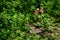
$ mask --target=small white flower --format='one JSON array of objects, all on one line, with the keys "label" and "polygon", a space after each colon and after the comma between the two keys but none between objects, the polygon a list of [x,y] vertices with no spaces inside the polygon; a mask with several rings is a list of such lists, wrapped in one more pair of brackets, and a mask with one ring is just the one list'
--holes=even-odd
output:
[{"label": "small white flower", "polygon": [[39,10],[39,8],[36,9]]}]

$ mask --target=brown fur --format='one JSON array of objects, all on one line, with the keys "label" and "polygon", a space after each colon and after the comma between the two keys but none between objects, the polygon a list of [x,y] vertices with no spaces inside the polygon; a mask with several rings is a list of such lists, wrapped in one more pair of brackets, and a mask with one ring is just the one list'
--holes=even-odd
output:
[{"label": "brown fur", "polygon": [[43,13],[43,7],[41,8],[38,9],[40,10],[36,10],[35,9],[34,14],[39,14]]}]

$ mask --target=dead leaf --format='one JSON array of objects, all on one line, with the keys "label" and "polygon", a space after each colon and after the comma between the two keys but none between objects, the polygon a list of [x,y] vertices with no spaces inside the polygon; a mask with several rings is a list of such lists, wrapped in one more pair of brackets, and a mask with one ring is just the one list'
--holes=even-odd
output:
[{"label": "dead leaf", "polygon": [[30,28],[30,33],[41,33],[46,29],[42,28],[37,28],[37,27],[30,24],[24,24]]}]

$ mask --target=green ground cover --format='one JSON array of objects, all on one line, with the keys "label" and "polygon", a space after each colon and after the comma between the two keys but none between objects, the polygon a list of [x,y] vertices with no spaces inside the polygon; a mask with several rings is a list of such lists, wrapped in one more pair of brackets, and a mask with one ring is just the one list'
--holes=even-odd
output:
[{"label": "green ground cover", "polygon": [[[59,37],[59,35],[60,31],[59,33],[60,29],[59,30],[60,27],[60,0],[37,0],[39,1],[35,0],[0,0],[0,40],[54,40]],[[37,29],[42,28],[43,28],[44,31],[40,33],[31,33],[30,31],[30,27],[33,26],[35,27],[35,25]],[[32,11],[36,10],[36,6],[38,6],[39,4],[40,7],[44,7],[43,11],[44,10],[45,11],[41,14],[34,14],[34,12]],[[31,26],[24,25],[27,24]],[[32,27],[31,29],[33,29]]]}]

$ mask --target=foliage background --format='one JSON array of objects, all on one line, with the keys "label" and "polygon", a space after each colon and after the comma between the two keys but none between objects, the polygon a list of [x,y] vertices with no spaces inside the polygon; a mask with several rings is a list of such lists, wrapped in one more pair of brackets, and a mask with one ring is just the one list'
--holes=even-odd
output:
[{"label": "foliage background", "polygon": [[[37,23],[39,28],[42,27],[44,27],[48,33],[52,33],[50,32],[55,29],[55,30],[59,28],[60,26],[60,0],[37,0],[39,1],[35,0],[0,0],[0,40],[46,40],[46,38],[49,40],[55,40],[58,36],[58,32],[56,31],[57,34],[53,35],[55,36],[48,36],[48,38],[46,37],[44,33],[43,33],[39,38],[37,34],[25,33],[28,32],[29,32],[29,27],[28,27],[25,25],[24,24],[28,23],[33,25],[33,23]],[[44,7],[44,13],[42,15],[40,14],[35,15],[33,12],[36,8],[37,5],[40,5],[40,7]],[[38,17],[41,16],[40,18]]]}]

